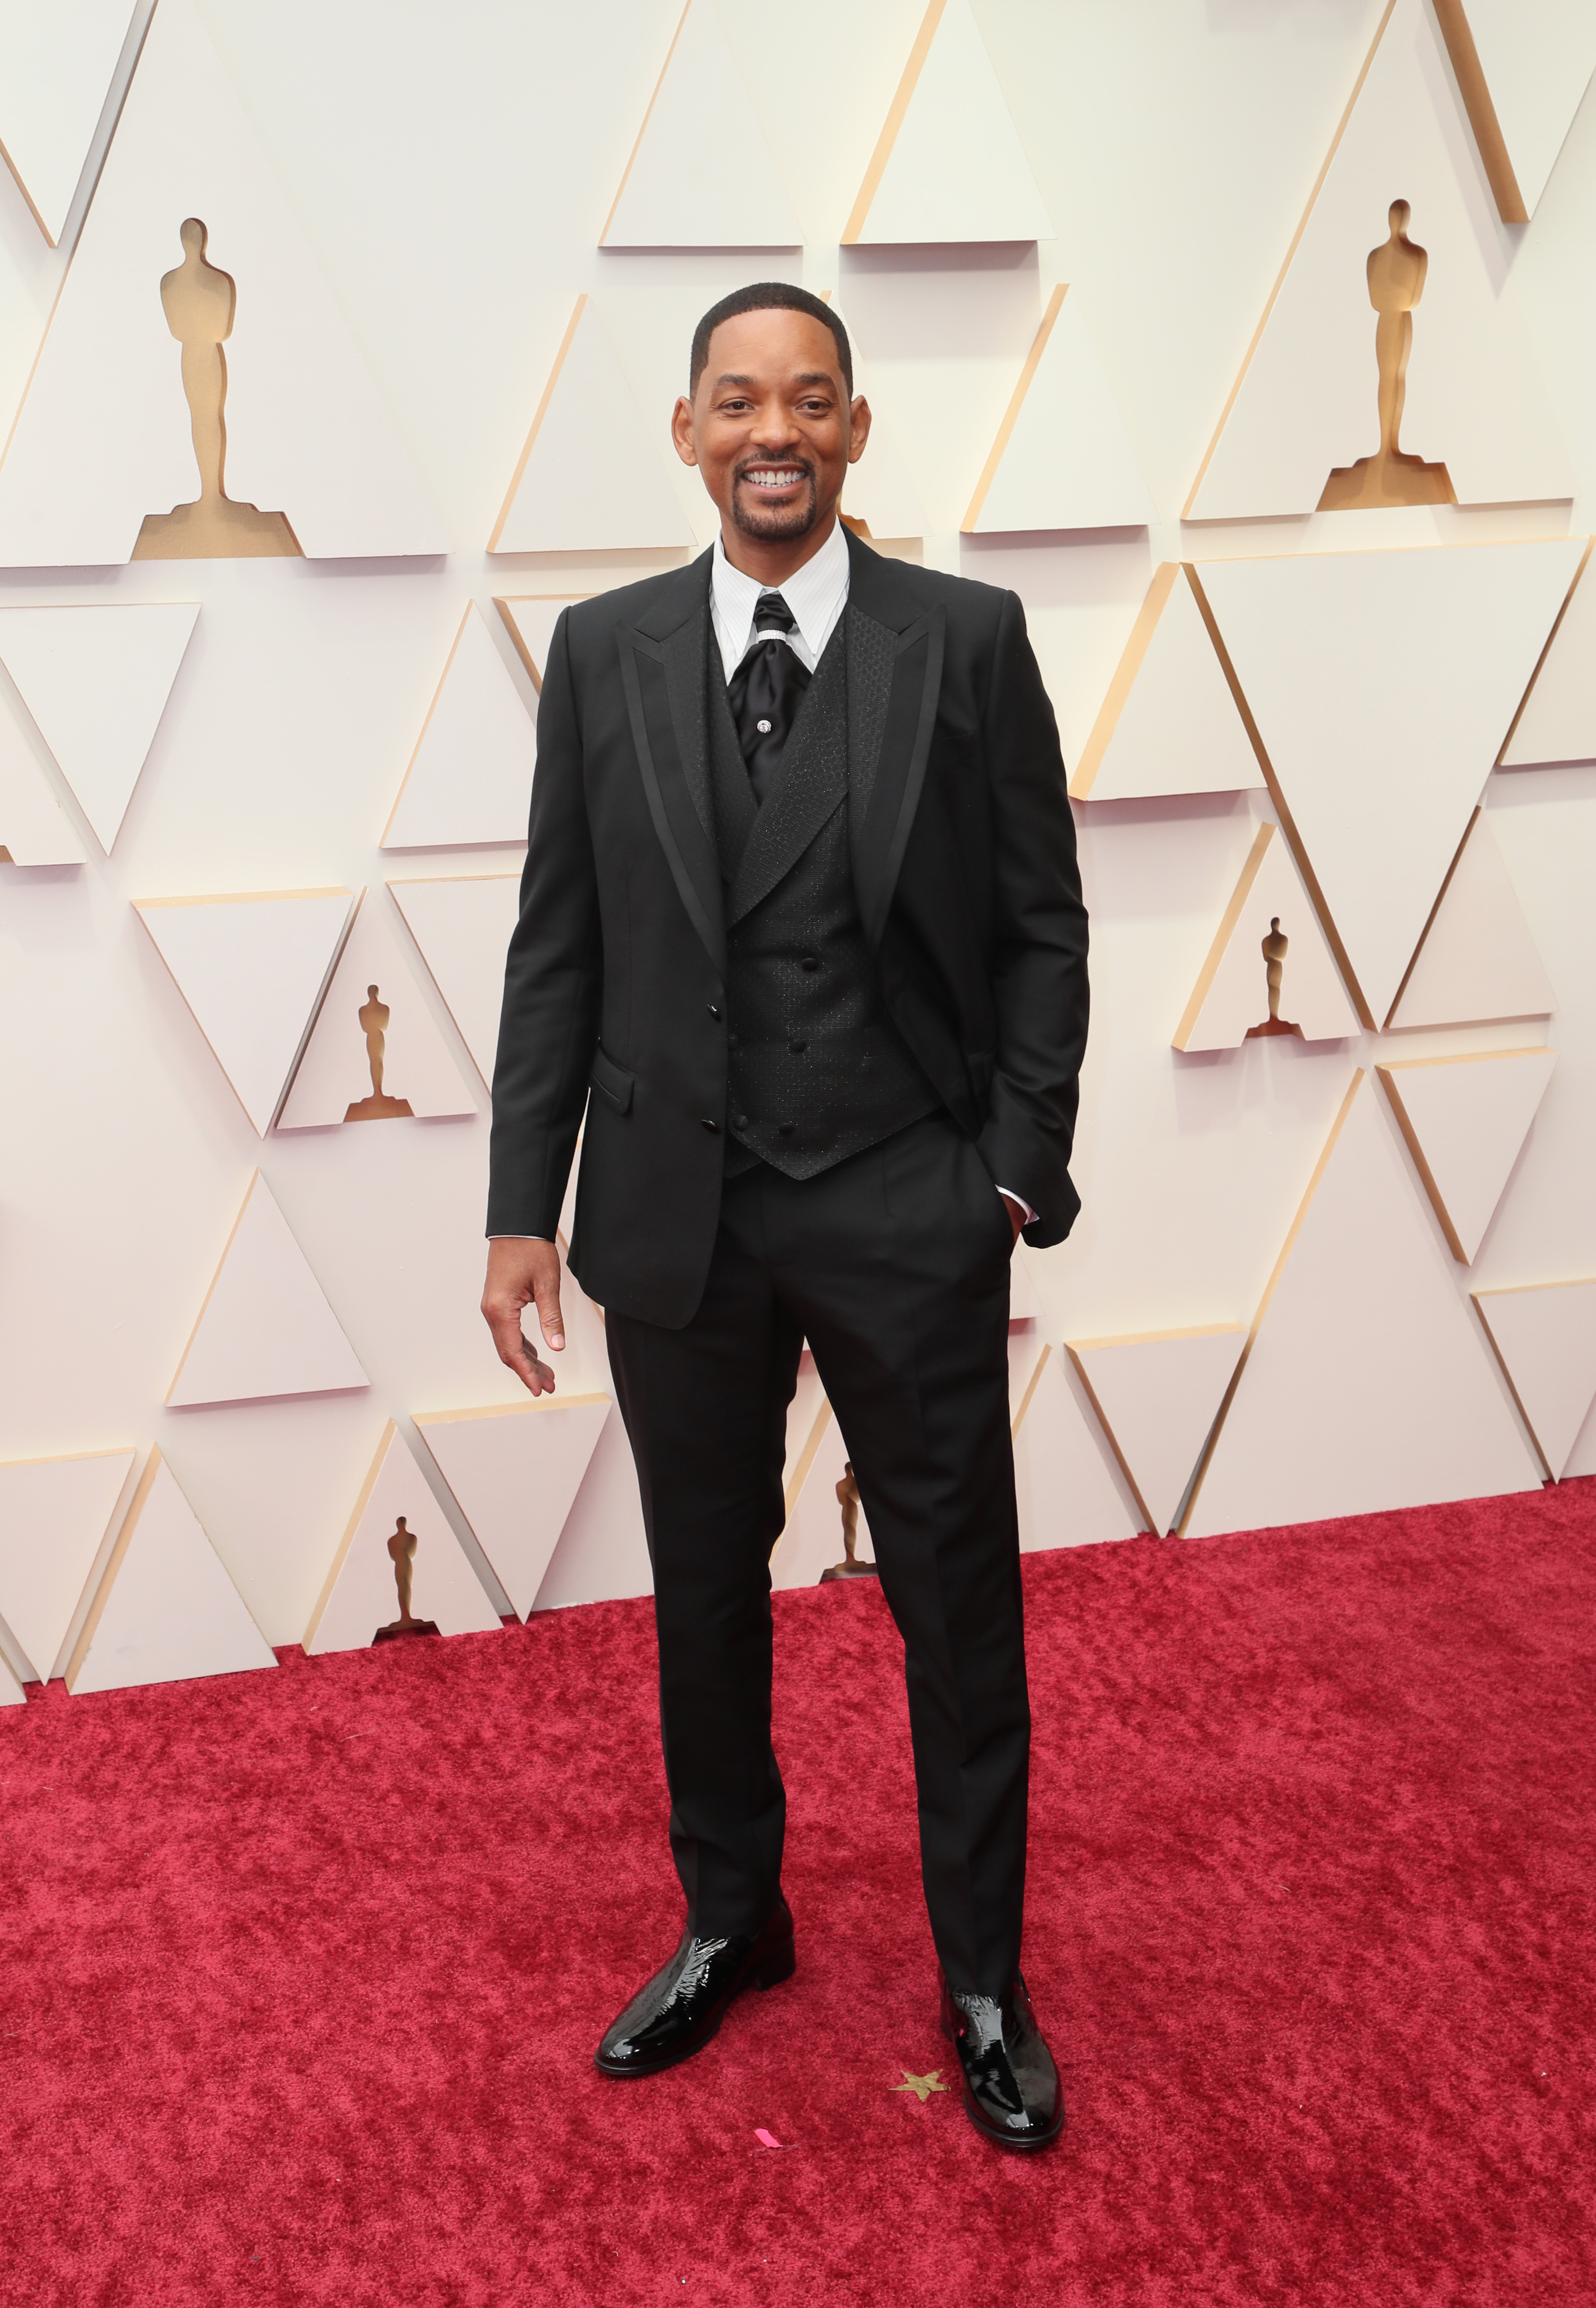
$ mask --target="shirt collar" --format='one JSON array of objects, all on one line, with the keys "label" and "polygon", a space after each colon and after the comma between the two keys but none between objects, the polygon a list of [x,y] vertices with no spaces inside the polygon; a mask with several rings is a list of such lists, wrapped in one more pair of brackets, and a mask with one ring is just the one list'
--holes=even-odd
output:
[{"label": "shirt collar", "polygon": [[774,589],[734,568],[726,557],[721,535],[716,535],[711,580],[716,608],[721,624],[736,642],[738,661],[745,652],[753,630],[754,613],[760,594],[767,590],[780,590],[811,656],[817,659],[835,624],[837,612],[849,582],[849,557],[846,534],[839,518],[827,539],[809,561]]}]

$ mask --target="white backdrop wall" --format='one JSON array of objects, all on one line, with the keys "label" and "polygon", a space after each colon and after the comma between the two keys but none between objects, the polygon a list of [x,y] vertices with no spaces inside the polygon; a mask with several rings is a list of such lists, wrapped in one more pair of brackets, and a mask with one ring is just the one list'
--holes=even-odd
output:
[{"label": "white backdrop wall", "polygon": [[[1566,98],[1573,125],[1530,224],[1500,226],[1430,17],[1414,4],[1472,230],[1562,435],[1567,492],[1534,502],[1181,521],[1190,492],[1386,9],[1369,0],[969,0],[1053,234],[1029,241],[840,245],[925,8],[922,0],[813,0],[800,32],[755,0],[709,0],[802,227],[802,250],[602,249],[597,243],[681,16],[680,0],[368,5],[362,0],[159,0],[194,13],[281,201],[199,170],[216,263],[236,272],[228,476],[267,471],[259,501],[314,531],[318,506],[289,504],[277,478],[326,470],[249,384],[249,314],[316,314],[305,251],[342,320],[295,351],[296,426],[352,426],[363,360],[382,440],[365,534],[381,535],[408,459],[405,555],[360,550],[362,509],[328,511],[324,558],[169,563],[52,560],[50,480],[23,564],[0,568],[0,606],[198,601],[200,616],[108,856],[28,709],[0,632],[0,706],[85,852],[81,866],[0,866],[0,1462],[133,1447],[128,1489],[158,1446],[270,1642],[304,1636],[390,1417],[416,1451],[440,1530],[452,1529],[502,1610],[510,1598],[411,1422],[514,1399],[478,1315],[488,1101],[459,1029],[382,888],[388,878],[513,873],[509,847],[385,850],[379,844],[468,599],[528,713],[536,695],[493,597],[590,592],[682,557],[680,550],[486,551],[577,296],[586,292],[643,418],[661,443],[698,312],[738,281],[777,274],[834,293],[856,335],[877,418],[924,508],[924,535],[892,548],[1021,592],[1075,768],[1158,565],[1585,538],[1596,521],[1596,101]],[[1031,1312],[1014,1334],[1030,1545],[1119,1535],[1139,1526],[1135,1497],[1066,1343],[1255,1322],[1354,1077],[1368,1070],[1334,1155],[1368,1222],[1320,1244],[1305,1219],[1236,1396],[1237,1425],[1270,1356],[1282,1387],[1276,1463],[1227,1465],[1222,1431],[1204,1494],[1248,1520],[1287,1521],[1457,1491],[1529,1487],[1543,1468],[1469,1295],[1596,1277],[1595,762],[1489,771],[1505,715],[1446,852],[1480,797],[1557,1004],[1547,1016],[1177,1054],[1171,1041],[1258,826],[1277,814],[1266,789],[1077,803],[1094,937],[1094,1015],[1076,1169],[1085,1210],[1068,1245],[1024,1258]],[[330,887],[366,894],[407,952],[420,1004],[460,1077],[466,1115],[256,1133],[132,901]],[[0,168],[0,429],[17,424],[0,478],[0,560],[21,459],[60,480],[63,533],[86,535],[113,495],[164,512],[169,459],[127,487],[133,358],[64,384],[74,248],[117,279],[116,120],[151,10],[133,20],[58,248]],[[962,536],[960,527],[1055,283],[1078,306],[1156,517],[1146,524]],[[167,1409],[167,1392],[257,1165],[371,1383],[345,1391]],[[1471,1266],[1454,1259],[1376,1065],[1549,1044],[1558,1059]],[[539,1605],[642,1591],[648,1577],[624,1440],[610,1417],[552,1551]],[[1136,1381],[1115,1438],[1134,1475],[1138,1437],[1217,1410],[1227,1372]],[[1531,581],[1511,580],[1451,646],[1531,670],[1580,552],[1569,549],[1531,646],[1499,640]],[[1394,1432],[1376,1434],[1349,1374],[1368,1354],[1402,1377]],[[571,1394],[606,1389],[601,1323],[579,1324],[561,1382]],[[47,1512],[0,1543],[0,1621],[21,1552],[58,1543]],[[801,1395],[791,1476],[836,1480]],[[1349,642],[1334,685],[1379,710],[1380,675]],[[1446,638],[1418,621],[1409,644],[1438,698]],[[177,254],[179,165],[167,237],[142,280],[147,302]],[[700,544],[713,520],[691,475],[669,479]],[[64,1665],[117,1531],[115,1515],[60,1649]],[[1558,1349],[1596,1384],[1596,1343],[1573,1321]],[[1556,1472],[1596,1472],[1596,1415]],[[184,428],[174,347],[157,426]],[[184,150],[180,87],[158,148]],[[93,478],[118,426],[117,487]],[[0,1630],[13,1667],[52,1668]],[[1427,307],[1420,306],[1411,400],[1420,396]],[[1286,590],[1281,647],[1306,646]],[[1375,207],[1413,191],[1372,173]],[[1360,280],[1369,232],[1343,251]]]}]

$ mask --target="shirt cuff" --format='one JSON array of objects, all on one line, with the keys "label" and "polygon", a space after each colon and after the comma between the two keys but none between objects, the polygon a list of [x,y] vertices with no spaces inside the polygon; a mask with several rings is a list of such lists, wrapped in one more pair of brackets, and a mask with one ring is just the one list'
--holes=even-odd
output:
[{"label": "shirt cuff", "polygon": [[1025,1223],[1028,1225],[1035,1222],[1037,1214],[1034,1208],[1021,1196],[1011,1190],[1002,1187],[1000,1184],[996,1190],[1025,1213]]}]

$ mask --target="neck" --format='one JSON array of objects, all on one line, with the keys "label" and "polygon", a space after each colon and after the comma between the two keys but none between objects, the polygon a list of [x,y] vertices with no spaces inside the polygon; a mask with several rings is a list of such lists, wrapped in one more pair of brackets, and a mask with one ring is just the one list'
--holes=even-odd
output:
[{"label": "neck", "polygon": [[835,504],[821,520],[798,538],[774,540],[754,538],[723,519],[721,539],[726,560],[732,567],[757,581],[765,590],[777,590],[786,580],[806,564],[829,538],[838,521],[837,511]]}]

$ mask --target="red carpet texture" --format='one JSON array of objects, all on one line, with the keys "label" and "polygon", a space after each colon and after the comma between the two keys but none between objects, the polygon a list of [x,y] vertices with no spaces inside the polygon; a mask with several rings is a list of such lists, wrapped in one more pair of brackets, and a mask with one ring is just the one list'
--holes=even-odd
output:
[{"label": "red carpet texture", "polygon": [[1028,1558],[1026,1585],[1036,1735],[1026,1971],[1066,2080],[1071,2129],[1044,2157],[1008,2158],[974,2133],[952,2093],[902,2091],[905,2072],[951,2080],[918,1881],[900,1653],[879,1593],[853,1585],[777,1598],[778,1741],[792,1798],[786,1885],[799,1924],[798,1977],[737,2005],[711,2050],[674,2074],[617,2086],[589,2065],[602,2028],[677,1936],[646,1602],[554,1613],[500,1635],[387,1646],[252,1675],[71,1701],[58,1684],[0,1719],[0,2137],[4,2144],[0,2298],[84,2308],[249,2302],[501,2308],[525,2303],[1196,2304],[1579,2304],[1596,2298],[1592,2086],[1596,1482],[1531,1496],[1198,1543],[1146,1540]]}]

